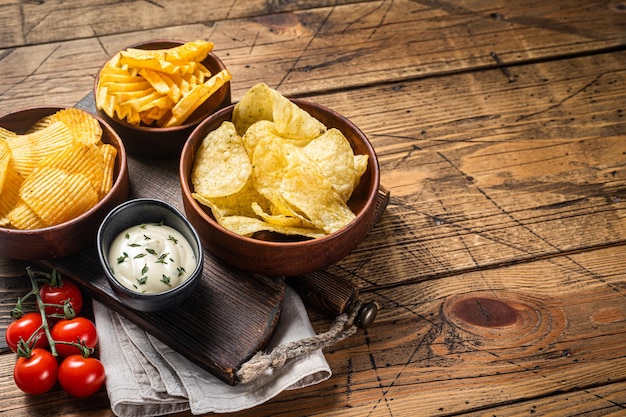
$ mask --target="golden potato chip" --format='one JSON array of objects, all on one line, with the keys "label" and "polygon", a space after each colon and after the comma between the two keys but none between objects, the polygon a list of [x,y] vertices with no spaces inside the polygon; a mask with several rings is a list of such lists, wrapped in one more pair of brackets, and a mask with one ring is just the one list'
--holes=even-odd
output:
[{"label": "golden potato chip", "polygon": [[214,48],[214,44],[211,42],[203,40],[189,41],[182,45],[171,48],[166,51],[165,59],[173,61],[188,61],[199,62],[203,61]]},{"label": "golden potato chip", "polygon": [[269,86],[264,83],[258,83],[248,90],[237,104],[233,107],[232,121],[236,128],[239,134],[243,136],[251,125],[261,120],[273,121],[273,114],[272,97]]},{"label": "golden potato chip", "polygon": [[364,171],[363,168],[367,168],[367,155],[360,155],[357,168],[356,158],[349,143],[343,134],[338,130],[333,128],[317,138],[313,140],[304,147],[304,153],[312,160],[316,162],[320,169],[323,176],[329,179],[333,187],[339,194],[345,203],[349,199],[352,193]]},{"label": "golden potato chip", "polygon": [[268,120],[260,120],[249,126],[243,135],[242,139],[248,155],[254,155],[254,151],[258,142],[264,138],[272,138],[272,140],[281,140],[275,130],[273,122]]},{"label": "golden potato chip", "polygon": [[98,202],[98,193],[93,188],[88,178],[82,174],[71,174],[59,168],[42,167],[37,169],[23,182],[19,193],[20,197],[41,219],[48,226],[59,224],[72,219],[89,210]]},{"label": "golden potato chip", "polygon": [[226,82],[232,78],[227,71],[211,78],[211,72],[201,63],[214,48],[211,42],[201,40],[186,43],[172,48],[153,50],[130,48],[115,55],[100,71],[95,100],[97,109],[102,110],[110,117],[124,120],[131,124],[155,125],[162,127],[177,126],[183,124],[192,113]]},{"label": "golden potato chip", "polygon": [[191,176],[195,191],[205,197],[221,197],[233,194],[241,190],[246,184],[252,172],[252,166],[241,137],[237,133],[234,126],[231,122],[224,122],[219,128],[209,133],[202,142],[197,152],[196,159]]},{"label": "golden potato chip", "polygon": [[235,106],[233,110],[233,122],[241,135],[253,124],[260,120],[269,120],[274,122],[277,133],[286,138],[308,141],[322,135],[326,130],[326,126],[275,90],[270,88],[265,83],[259,83],[246,92],[244,96]]},{"label": "golden potato chip", "polygon": [[164,127],[179,126],[199,107],[213,94],[233,77],[228,70],[224,69],[210,78],[205,83],[199,84],[181,98],[172,109],[172,118],[165,123]]},{"label": "golden potato chip", "polygon": [[[231,231],[246,236],[252,236],[259,231],[315,238],[337,231],[352,221],[356,216],[346,204],[368,165],[368,155],[355,155],[345,136],[338,129],[328,129],[320,122],[272,89],[261,83],[251,88],[234,108],[232,122],[225,122],[217,129],[207,135],[215,141],[221,141],[198,151],[192,172],[195,199],[210,209],[217,222]],[[241,190],[231,194],[232,179],[242,172],[242,180],[248,175],[246,170],[240,170],[237,163],[229,163],[233,138],[237,138],[237,149],[242,145],[246,152],[239,151],[240,160],[250,159],[252,170],[248,180]],[[219,197],[212,197],[204,193],[217,194],[226,193]]]},{"label": "golden potato chip", "polygon": [[146,69],[141,69],[139,73],[158,93],[169,96],[173,102],[178,100],[177,99],[173,90],[172,92],[172,83],[166,82],[164,78],[157,71]]},{"label": "golden potato chip", "polygon": [[[5,227],[9,226],[10,222],[8,218],[8,214],[14,207],[17,204],[19,189],[23,179],[17,172],[10,158],[10,152],[7,153],[8,145],[2,140],[0,140],[0,148],[3,149],[0,159],[0,168],[3,172],[0,172],[1,189],[0,194],[0,226]],[[9,158],[5,158],[8,153]]]},{"label": "golden potato chip", "polygon": [[87,144],[95,144],[99,143],[102,137],[102,129],[98,120],[85,111],[77,108],[66,108],[59,111],[48,117],[52,122],[57,121],[64,122],[71,132],[75,140]]},{"label": "golden potato chip", "polygon": [[144,69],[154,70],[168,74],[176,74],[181,75],[193,72],[196,67],[192,67],[193,63],[177,64],[155,57],[150,54],[146,53],[151,51],[137,50],[129,50],[121,51],[120,64],[137,69],[137,70]]},{"label": "golden potato chip", "polygon": [[270,212],[271,206],[269,201],[257,191],[250,180],[244,187],[236,193],[222,197],[216,197],[212,198],[203,196],[198,193],[191,193],[198,202],[211,208],[215,218],[219,221],[219,218],[229,216],[238,215],[254,217],[256,213],[252,206],[257,205],[262,210],[266,212]]},{"label": "golden potato chip", "polygon": [[268,223],[262,220],[255,218],[243,216],[228,216],[223,218],[220,224],[227,229],[240,235],[249,237],[258,232],[265,231],[273,232],[285,235],[294,235],[312,238],[316,238],[324,236],[326,232],[308,228],[286,227]]},{"label": "golden potato chip", "polygon": [[18,134],[10,130],[0,127],[0,139],[5,140],[11,139],[12,138],[18,135]]},{"label": "golden potato chip", "polygon": [[292,214],[271,214],[265,211],[261,208],[259,204],[253,202],[252,207],[255,214],[261,219],[268,223],[279,226],[284,227],[295,227],[314,228],[314,225],[309,221],[305,219],[301,216],[296,216]]},{"label": "golden potato chip", "polygon": [[22,229],[30,229],[46,227],[69,220],[83,213],[96,204],[112,187],[117,151],[113,146],[101,142],[102,131],[98,120],[87,112],[77,109],[66,109],[42,118],[34,123],[23,136],[1,128],[0,134],[8,139],[0,139],[0,226]]},{"label": "golden potato chip", "polygon": [[100,190],[104,180],[104,174],[102,153],[97,145],[88,144],[80,142],[77,142],[43,159],[39,162],[38,167],[58,168],[69,174],[83,174],[88,178],[95,190]]},{"label": "golden potato chip", "polygon": [[19,174],[26,178],[33,171],[40,160],[67,146],[70,146],[74,141],[72,133],[64,123],[56,121],[51,123],[44,128],[25,135],[17,135],[6,142],[11,149],[14,165]]},{"label": "golden potato chip", "polygon": [[114,174],[117,150],[114,146],[107,144],[102,144],[99,148],[101,153],[103,170],[103,181],[99,190],[97,190],[100,197],[101,198],[107,194],[111,190],[114,180]]},{"label": "golden potato chip", "polygon": [[7,217],[10,223],[10,225],[17,229],[24,230],[37,229],[47,227],[47,224],[41,220],[33,210],[24,202],[20,199],[12,210],[8,213]]},{"label": "golden potato chip", "polygon": [[312,222],[315,227],[323,230],[327,233],[332,233],[342,228],[355,218],[354,214],[347,206],[343,200],[333,188],[329,180],[324,177],[312,166],[294,167],[286,172],[281,183],[280,194],[294,213],[302,213],[304,217]]},{"label": "golden potato chip", "polygon": [[1,194],[5,179],[8,171],[12,153],[10,148],[6,141],[0,138],[0,196]]},{"label": "golden potato chip", "polygon": [[184,43],[184,44],[169,48],[161,49],[147,50],[143,49],[129,48],[124,52],[128,56],[139,58],[156,58],[164,61],[173,62],[199,62],[205,59],[208,54],[213,50],[214,44],[211,42],[203,40],[197,40]]}]

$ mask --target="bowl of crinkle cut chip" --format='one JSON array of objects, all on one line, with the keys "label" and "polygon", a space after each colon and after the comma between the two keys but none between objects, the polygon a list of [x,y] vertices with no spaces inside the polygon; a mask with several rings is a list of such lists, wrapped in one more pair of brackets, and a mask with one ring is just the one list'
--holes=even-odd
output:
[{"label": "bowl of crinkle cut chip", "polygon": [[110,126],[98,117],[77,108],[35,107],[13,112],[0,117],[0,257],[21,260],[33,260],[57,258],[78,252],[94,242],[98,226],[109,211],[128,197],[129,181],[125,148],[120,138]]}]

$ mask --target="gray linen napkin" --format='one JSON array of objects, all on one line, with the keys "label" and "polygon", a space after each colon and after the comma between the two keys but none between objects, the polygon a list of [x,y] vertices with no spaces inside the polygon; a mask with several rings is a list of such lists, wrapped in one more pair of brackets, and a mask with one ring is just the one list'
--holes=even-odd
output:
[{"label": "gray linen napkin", "polygon": [[[106,387],[113,413],[119,417],[157,416],[189,410],[194,414],[235,412],[262,404],[285,390],[301,388],[327,380],[331,375],[331,370],[320,349],[303,357],[287,361],[282,368],[266,370],[264,375],[248,383],[231,386],[196,365],[106,306],[94,301],[93,308],[99,335],[99,354],[107,373]],[[293,289],[287,287],[281,315],[275,332],[266,350],[270,350],[276,346],[314,336],[314,332],[301,299]]]}]

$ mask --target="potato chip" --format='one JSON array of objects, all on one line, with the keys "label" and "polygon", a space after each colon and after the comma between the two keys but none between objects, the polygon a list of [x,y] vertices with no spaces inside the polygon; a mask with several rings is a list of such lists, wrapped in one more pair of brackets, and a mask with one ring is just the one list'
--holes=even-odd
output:
[{"label": "potato chip", "polygon": [[77,142],[43,159],[39,162],[38,167],[58,168],[69,174],[82,174],[87,177],[95,190],[100,190],[104,180],[103,160],[100,148],[96,145],[92,145],[80,142]]},{"label": "potato chip", "polygon": [[226,82],[231,79],[230,73],[226,70],[214,75],[201,63],[213,49],[213,43],[200,40],[165,49],[149,50],[131,48],[121,51],[108,61],[100,71],[95,99],[97,109],[104,111],[110,117],[119,119],[135,125],[156,125],[162,127],[170,127],[182,125],[191,114]]},{"label": "potato chip", "polygon": [[20,197],[41,219],[48,226],[59,224],[72,219],[89,210],[98,203],[98,194],[87,177],[82,174],[72,174],[58,168],[42,167],[37,169],[23,182],[19,193]]},{"label": "potato chip", "polygon": [[47,118],[52,122],[57,121],[63,122],[70,130],[73,136],[74,140],[87,144],[95,144],[99,143],[102,137],[102,129],[98,120],[86,112],[77,108],[68,108],[60,110]]},{"label": "potato chip", "polygon": [[111,189],[113,184],[115,165],[116,160],[117,150],[114,146],[107,144],[102,144],[99,148],[101,155],[102,159],[103,173],[103,180],[101,186],[99,190],[97,190],[100,197],[101,198],[107,194]]},{"label": "potato chip", "polygon": [[170,62],[199,62],[205,59],[208,54],[213,50],[214,44],[211,42],[203,40],[195,40],[171,48],[148,50],[143,49],[129,48],[125,51],[126,55],[139,58],[155,58]]},{"label": "potato chip", "polygon": [[24,179],[17,173],[10,158],[11,158],[10,149],[4,140],[0,140],[0,227],[7,227],[11,221],[7,217],[9,212],[13,209],[18,200],[19,187]]},{"label": "potato chip", "polygon": [[[232,122],[227,121],[208,135],[198,151],[192,172],[193,196],[199,203],[209,207],[217,222],[231,231],[246,236],[253,236],[260,231],[314,238],[335,232],[350,223],[356,216],[346,204],[368,166],[368,155],[356,155],[345,137],[338,129],[328,129],[319,121],[271,88],[261,82],[251,88],[233,110]],[[231,163],[233,149],[238,149],[236,163]],[[245,177],[249,177],[244,186],[234,193]],[[250,162],[251,174],[247,172],[246,155]]]},{"label": "potato chip", "polygon": [[196,159],[191,178],[197,193],[210,198],[228,196],[241,190],[246,184],[252,172],[252,166],[241,137],[237,133],[234,126],[231,122],[224,122],[219,128],[209,133],[202,142],[197,152]]},{"label": "potato chip", "polygon": [[266,231],[278,233],[285,235],[294,235],[315,238],[322,237],[326,234],[326,232],[308,228],[286,227],[273,224],[254,218],[243,216],[228,216],[223,218],[220,224],[227,229],[240,235],[249,237],[256,233],[263,231]]},{"label": "potato chip", "polygon": [[255,217],[255,213],[252,207],[256,204],[264,210],[269,212],[270,206],[270,202],[266,199],[255,190],[251,182],[249,182],[238,192],[229,196],[209,198],[197,193],[192,193],[193,197],[200,203],[211,208],[215,218],[219,223],[219,219],[228,216],[239,215],[251,217]]},{"label": "potato chip", "polygon": [[322,174],[331,181],[333,187],[341,197],[344,202],[348,200],[367,166],[367,155],[359,155],[357,167],[356,157],[349,143],[343,134],[338,130],[333,128],[328,130],[325,134],[313,140],[304,147],[304,153],[319,166]]},{"label": "potato chip", "polygon": [[233,77],[228,70],[222,70],[204,83],[197,85],[188,93],[183,96],[175,105],[172,109],[172,118],[165,123],[164,127],[180,126],[184,121],[213,94]]},{"label": "potato chip", "polygon": [[67,146],[71,145],[74,141],[72,133],[64,123],[56,121],[50,124],[44,128],[25,135],[17,135],[7,141],[12,153],[12,159],[15,167],[19,174],[25,178],[33,171],[40,160]]},{"label": "potato chip", "polygon": [[303,140],[307,141],[315,138],[326,132],[326,126],[275,90],[270,88],[264,83],[259,83],[250,89],[234,107],[232,119],[238,131],[242,135],[253,124],[260,120],[269,120],[274,122],[277,133],[286,138]]},{"label": "potato chip", "polygon": [[242,139],[248,155],[254,155],[254,151],[258,142],[264,138],[270,137],[275,138],[272,140],[281,140],[275,130],[273,122],[268,120],[259,120],[248,127],[248,128],[242,136]]},{"label": "potato chip", "polygon": [[10,223],[10,225],[17,229],[23,230],[36,229],[47,227],[46,223],[41,220],[37,215],[25,202],[20,199],[12,210],[8,213],[7,217]]},{"label": "potato chip", "polygon": [[294,167],[285,174],[281,183],[280,194],[290,207],[292,212],[301,213],[318,228],[323,230],[327,233],[332,233],[342,228],[355,218],[354,214],[347,206],[336,191],[332,188],[332,183],[311,166]]},{"label": "potato chip", "polygon": [[87,112],[77,109],[64,109],[38,120],[28,129],[26,134],[18,134],[5,129],[0,129],[0,210],[0,226],[21,229],[31,229],[51,226],[71,219],[83,213],[96,204],[112,188],[117,149],[111,145],[101,143],[102,129],[98,120]]},{"label": "potato chip", "polygon": [[5,140],[11,139],[12,138],[18,135],[18,134],[10,130],[0,127],[0,139]]},{"label": "potato chip", "polygon": [[239,134],[243,136],[251,125],[261,120],[273,121],[272,97],[269,86],[264,83],[258,83],[249,89],[234,107],[232,117],[232,121],[236,128]]},{"label": "potato chip", "polygon": [[8,171],[12,153],[10,148],[6,141],[0,138],[0,196],[1,194],[5,179]]}]

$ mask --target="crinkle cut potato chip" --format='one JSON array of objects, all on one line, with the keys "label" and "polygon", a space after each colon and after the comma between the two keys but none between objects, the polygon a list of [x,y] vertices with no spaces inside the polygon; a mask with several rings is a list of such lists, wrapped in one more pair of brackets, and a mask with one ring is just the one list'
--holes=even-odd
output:
[{"label": "crinkle cut potato chip", "polygon": [[202,63],[212,51],[214,46],[212,42],[197,40],[167,49],[148,50],[129,48],[119,52],[104,65],[99,74],[95,100],[97,109],[105,112],[109,117],[118,119],[134,125],[142,124],[147,126],[172,127],[183,125],[193,113],[227,82],[233,77],[227,69],[213,75]]},{"label": "crinkle cut potato chip", "polygon": [[253,237],[259,232],[271,232],[283,235],[297,235],[304,239],[321,237],[339,230],[356,217],[346,204],[367,168],[368,155],[355,155],[345,136],[337,129],[329,129],[311,115],[265,84],[261,83],[251,88],[234,107],[232,122],[227,121],[206,136],[198,149],[192,172],[193,196],[199,203],[208,207],[219,224],[235,233]]},{"label": "crinkle cut potato chip", "polygon": [[76,217],[92,208],[98,201],[98,193],[93,187],[88,177],[80,173],[71,173],[60,168],[44,167],[39,167],[23,182],[19,193],[20,197],[36,214],[48,226],[65,222]]},{"label": "crinkle cut potato chip", "polygon": [[26,134],[19,134],[0,128],[0,227],[20,229],[33,229],[52,226],[72,219],[92,208],[112,188],[117,151],[113,146],[102,142],[102,129],[98,120],[80,109],[63,109],[37,121],[28,129]]}]

